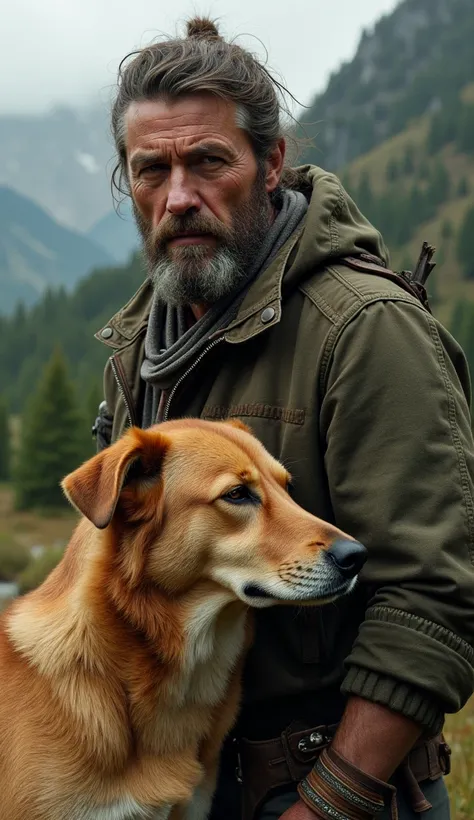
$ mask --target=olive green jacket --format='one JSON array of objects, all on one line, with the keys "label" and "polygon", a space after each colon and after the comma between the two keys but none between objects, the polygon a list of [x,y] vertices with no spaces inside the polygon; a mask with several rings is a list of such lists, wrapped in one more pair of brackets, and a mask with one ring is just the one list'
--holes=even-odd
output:
[{"label": "olive green jacket", "polygon": [[[474,450],[468,405],[470,388],[464,356],[453,339],[416,298],[388,279],[355,271],[338,262],[343,256],[370,253],[387,260],[380,234],[364,219],[335,176],[309,165],[301,169],[303,183],[313,188],[306,220],[251,287],[235,319],[180,378],[166,399],[165,418],[197,416],[207,419],[237,417],[245,421],[266,446],[294,474],[294,499],[315,515],[331,521],[366,545],[370,554],[355,592],[332,605],[300,611],[282,607],[258,611],[256,640],[246,665],[244,709],[258,708],[292,699],[293,707],[332,691],[356,694],[405,714],[435,733],[442,724],[444,713],[459,710],[473,692],[474,588]],[[140,424],[143,387],[139,374],[151,297],[151,286],[146,282],[131,300],[96,336],[112,349],[105,371],[105,397],[113,417],[113,440],[130,424]]]}]

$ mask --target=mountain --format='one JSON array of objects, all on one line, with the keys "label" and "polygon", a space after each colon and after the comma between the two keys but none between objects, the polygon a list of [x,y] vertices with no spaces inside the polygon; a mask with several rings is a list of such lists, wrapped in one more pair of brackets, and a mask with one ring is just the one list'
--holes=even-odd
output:
[{"label": "mountain", "polygon": [[118,211],[112,210],[94,224],[87,234],[90,239],[104,248],[111,257],[118,262],[123,263],[127,262],[133,252],[140,247],[140,238],[133,217],[129,198],[119,205]]},{"label": "mountain", "polygon": [[353,159],[405,129],[413,118],[438,111],[449,103],[453,95],[457,95],[465,84],[474,79],[474,5],[472,0],[403,0],[392,13],[383,17],[370,32],[363,32],[355,57],[331,75],[326,91],[316,97],[310,107],[301,117],[303,128],[301,135],[312,139],[314,144],[305,150],[303,160],[313,162],[332,170],[340,168]]},{"label": "mountain", "polygon": [[364,32],[353,60],[345,64],[332,75],[324,92],[315,98],[310,108],[302,116],[303,153],[298,160],[312,162],[339,173],[346,188],[366,215],[382,233],[390,251],[392,266],[398,269],[413,268],[424,239],[436,246],[437,267],[430,277],[429,289],[435,315],[448,327],[465,348],[474,379],[474,48],[474,3],[470,0],[403,0],[392,13],[383,17],[370,32]]},{"label": "mountain", "polygon": [[422,242],[426,240],[438,248],[435,258],[437,266],[430,279],[436,315],[456,333],[457,329],[452,320],[457,301],[474,300],[474,232],[466,257],[460,246],[461,237],[474,206],[474,82],[465,86],[460,95],[451,99],[449,107],[458,111],[451,120],[448,109],[413,119],[407,128],[341,169],[341,178],[346,188],[367,216],[383,234],[391,254],[391,263],[396,269],[411,268],[416,261]]},{"label": "mountain", "polygon": [[59,224],[36,204],[8,187],[0,186],[0,312],[5,313],[11,311],[19,300],[28,305],[32,304],[47,287],[62,287],[69,289],[82,277],[92,269],[110,264],[112,258],[105,250],[88,238]]},{"label": "mountain", "polygon": [[112,139],[109,135],[108,106],[95,105],[74,110],[65,106],[58,107],[45,114],[16,116],[10,115],[0,116],[0,185],[11,187],[38,204],[52,214],[57,221],[75,230],[86,231],[111,210],[110,175],[113,164],[114,149]]}]

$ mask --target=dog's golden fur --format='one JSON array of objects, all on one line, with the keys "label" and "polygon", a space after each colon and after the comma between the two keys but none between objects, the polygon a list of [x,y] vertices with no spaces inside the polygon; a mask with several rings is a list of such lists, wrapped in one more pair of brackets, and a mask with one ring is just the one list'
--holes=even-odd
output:
[{"label": "dog's golden fur", "polygon": [[[208,814],[221,742],[234,722],[239,700],[240,670],[249,636],[248,606],[308,600],[308,577],[316,572],[310,597],[323,600],[331,597],[330,560],[322,573],[323,552],[341,532],[300,509],[286,493],[288,474],[241,425],[187,420],[163,424],[146,431],[132,429],[118,442],[87,462],[63,481],[64,492],[83,515],[60,563],[39,589],[15,601],[0,621],[0,817],[4,820],[124,820],[185,818],[203,820]],[[248,487],[261,501],[235,499],[243,490],[226,495],[234,487]],[[268,591],[252,600],[252,587]],[[298,580],[305,571],[304,595]]]}]

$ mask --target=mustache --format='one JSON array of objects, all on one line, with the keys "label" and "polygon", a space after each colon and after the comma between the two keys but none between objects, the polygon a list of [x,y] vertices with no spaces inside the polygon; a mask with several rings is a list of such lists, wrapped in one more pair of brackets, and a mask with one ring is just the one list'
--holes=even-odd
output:
[{"label": "mustache", "polygon": [[146,239],[148,247],[157,248],[162,248],[170,241],[178,236],[185,234],[210,234],[222,242],[228,242],[231,237],[231,232],[221,223],[217,220],[202,214],[186,214],[182,216],[171,215],[153,231],[149,231]]}]

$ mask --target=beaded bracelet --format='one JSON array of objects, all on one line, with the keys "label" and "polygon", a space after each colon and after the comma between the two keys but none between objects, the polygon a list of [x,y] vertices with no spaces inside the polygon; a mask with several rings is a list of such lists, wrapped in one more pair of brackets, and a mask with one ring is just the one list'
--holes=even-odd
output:
[{"label": "beaded bracelet", "polygon": [[328,746],[320,755],[313,769],[298,785],[299,796],[308,807],[322,820],[372,820],[384,810],[386,806],[391,804],[393,817],[397,818],[396,801],[396,789],[391,785],[364,773]]}]

